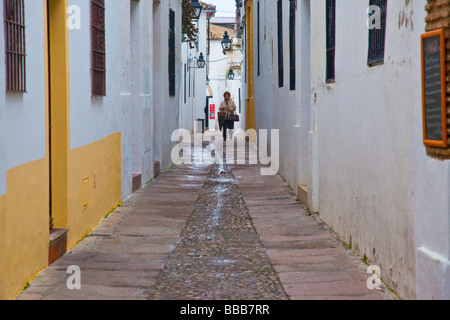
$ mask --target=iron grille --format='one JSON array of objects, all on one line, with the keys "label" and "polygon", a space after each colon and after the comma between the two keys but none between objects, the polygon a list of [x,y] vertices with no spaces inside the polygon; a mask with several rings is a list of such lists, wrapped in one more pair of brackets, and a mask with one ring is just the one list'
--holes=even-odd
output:
[{"label": "iron grille", "polygon": [[387,0],[370,0],[370,5],[378,6],[380,8],[381,18],[380,16],[381,28],[378,29],[376,28],[369,29],[369,44],[368,61],[368,65],[378,64],[384,62],[385,46],[386,25],[387,5]]},{"label": "iron grille", "polygon": [[168,65],[169,83],[169,95],[171,96],[175,96],[175,81],[176,77],[175,68],[175,19],[175,13],[173,10],[169,10],[169,40],[168,38],[169,44],[169,53],[168,57],[169,61]]},{"label": "iron grille", "polygon": [[277,3],[277,18],[278,40],[278,80],[278,84],[280,88],[284,86],[284,71],[283,50],[283,32],[282,11],[282,0],[278,0]]},{"label": "iron grille", "polygon": [[336,0],[326,0],[326,54],[327,58],[326,79],[328,81],[335,79],[335,52],[336,20]]},{"label": "iron grille", "polygon": [[289,24],[289,32],[290,54],[290,90],[295,90],[296,88],[296,34],[295,30],[296,26],[296,0],[290,0]]},{"label": "iron grille", "polygon": [[92,61],[91,65],[92,83],[92,94],[95,95],[106,96],[106,58],[105,23],[105,7],[104,0],[91,0],[91,55]]},{"label": "iron grille", "polygon": [[260,34],[261,36],[260,27],[260,1],[258,1],[257,4],[257,75],[260,76]]},{"label": "iron grille", "polygon": [[5,46],[6,80],[6,90],[12,92],[26,92],[26,57],[25,34],[25,13],[24,0],[4,0],[3,6],[4,10]]}]

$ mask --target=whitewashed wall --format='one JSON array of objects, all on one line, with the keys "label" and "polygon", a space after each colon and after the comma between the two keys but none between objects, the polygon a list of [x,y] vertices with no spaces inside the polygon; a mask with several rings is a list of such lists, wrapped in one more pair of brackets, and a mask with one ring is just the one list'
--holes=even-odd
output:
[{"label": "whitewashed wall", "polygon": [[128,3],[128,10],[124,14],[129,11],[129,1],[115,1],[117,5],[106,3],[106,43],[107,95],[103,97],[93,97],[91,93],[91,52],[90,19],[90,1],[86,0],[78,1],[72,0],[68,4],[80,6],[81,12],[81,29],[70,30],[69,35],[70,63],[70,78],[71,90],[70,111],[71,149],[73,149],[92,143],[120,130],[119,126],[120,118],[118,112],[120,108],[119,100],[120,88],[120,70],[121,62],[119,57],[120,37],[120,29],[118,22],[121,16],[121,9],[127,8]]},{"label": "whitewashed wall", "polygon": [[277,1],[260,0],[260,75],[258,76],[257,40],[258,33],[257,16],[257,5],[258,1],[254,1],[254,43],[255,114],[256,129],[280,129],[280,166],[279,173],[295,192],[299,184],[308,185],[311,168],[310,163],[310,149],[308,133],[311,129],[310,120],[310,97],[309,81],[303,81],[309,78],[309,22],[308,18],[309,12],[309,1],[299,1],[296,13],[296,90],[290,90],[289,61],[289,1],[283,1],[283,43],[284,87],[278,88],[278,52],[277,19]]},{"label": "whitewashed wall", "polygon": [[[192,131],[195,129],[197,119],[205,119],[204,109],[206,105],[206,97],[207,93],[206,86],[207,65],[204,69],[199,69],[197,65],[197,60],[202,52],[206,62],[207,60],[207,12],[203,11],[200,18],[196,23],[196,26],[199,31],[197,35],[198,42],[198,47],[190,48],[188,43],[183,43],[181,50],[181,62],[180,85],[180,127]],[[185,63],[187,72],[186,81],[186,103],[184,103],[184,67]]]},{"label": "whitewashed wall", "polygon": [[242,115],[240,123],[242,129],[247,130],[246,112],[247,114],[246,105],[246,100],[248,97],[248,84],[246,79],[247,69],[247,60],[246,56],[247,54],[246,50],[247,42],[247,31],[242,21],[245,15],[245,8],[243,4],[240,8],[239,7],[241,20],[240,23],[243,28],[242,36],[242,43],[244,47],[244,52],[242,57],[241,66],[241,97]]},{"label": "whitewashed wall", "polygon": [[153,117],[152,92],[151,88],[152,84],[152,66],[151,62],[152,44],[153,40],[152,35],[153,5],[147,1],[134,1],[134,10],[131,11],[131,71],[130,69],[131,78],[132,118],[132,131],[133,165],[132,167],[133,173],[142,173],[142,182],[144,183],[150,180],[153,175]]},{"label": "whitewashed wall", "polygon": [[[70,116],[71,144],[72,149],[86,145],[106,137],[111,134],[121,131],[122,139],[122,197],[124,198],[131,193],[132,187],[131,178],[133,173],[141,173],[143,182],[149,181],[153,175],[152,138],[151,81],[151,44],[152,4],[147,1],[116,0],[106,4],[106,97],[91,96],[90,12],[90,0],[78,1],[73,0],[69,4],[78,5],[81,10],[81,30],[75,29],[70,31],[69,43],[70,47],[71,83],[71,112]],[[133,2],[133,10],[130,9]],[[131,51],[133,47],[133,57]]]},{"label": "whitewashed wall", "polygon": [[[204,109],[206,105],[206,77],[207,67],[201,69],[192,69],[195,79],[195,102],[194,109],[195,119],[204,119],[205,117]],[[195,52],[197,59],[201,53],[203,53],[205,61],[207,60],[207,17],[206,13],[202,13],[197,25],[199,31],[198,38],[198,49],[196,53]]]},{"label": "whitewashed wall", "polygon": [[[412,66],[412,75],[410,83],[413,130],[413,158],[412,163],[414,170],[413,184],[414,222],[414,239],[416,259],[416,290],[418,299],[431,299],[450,300],[450,204],[449,200],[450,190],[450,161],[442,161],[433,159],[427,156],[422,141],[423,137],[422,118],[422,92],[416,88],[421,88],[421,53],[416,44],[411,52]],[[423,9],[427,1],[414,1],[408,8],[409,14],[414,13],[414,20],[415,40],[425,29],[424,21],[426,13]]]},{"label": "whitewashed wall", "polygon": [[[45,154],[46,139],[45,116],[46,111],[45,106],[44,56],[44,37],[42,25],[44,25],[42,3],[38,1],[26,0],[25,5],[25,14],[27,47],[27,55],[26,59],[27,93],[15,93],[5,92],[5,78],[1,79],[0,98],[4,102],[0,108],[3,122],[2,129],[4,133],[3,138],[4,155],[0,161],[0,166],[3,161],[6,170],[10,169],[25,163],[44,158]],[[1,75],[5,74],[4,38],[2,35],[2,40],[0,56],[1,62]],[[0,174],[0,195],[2,188],[5,172]],[[3,22],[0,31],[4,34]],[[0,6],[3,13],[3,1]]]},{"label": "whitewashed wall", "polygon": [[190,83],[192,78],[189,67],[189,57],[191,49],[189,47],[189,43],[183,43],[181,53],[181,61],[182,77],[179,89],[181,93],[180,98],[180,108],[179,112],[180,116],[180,125],[179,127],[187,130],[191,133],[193,130],[193,122],[194,114],[193,116],[194,103],[193,98],[190,92]]},{"label": "whitewashed wall", "polygon": [[[420,60],[412,60],[411,52],[418,52],[423,24],[424,1],[414,1],[418,14],[413,14],[412,3],[388,1],[385,64],[369,68],[367,64],[368,40],[367,17],[367,3],[355,0],[337,3],[336,52],[336,80],[334,84],[325,84],[325,24],[324,15],[325,9],[324,2],[311,2],[314,20],[312,49],[313,55],[312,94],[317,101],[318,133],[319,137],[318,145],[319,209],[321,217],[338,233],[341,238],[362,256],[366,256],[369,263],[381,266],[382,277],[403,297],[411,298],[415,295],[414,202],[413,147],[421,142],[412,140],[413,124],[413,110],[410,105],[420,103],[411,99],[413,91],[419,91],[419,85],[414,89],[411,85],[410,79],[419,84],[420,73],[412,74],[412,65],[420,65]],[[402,12],[407,14],[414,27],[402,25],[398,22]]]},{"label": "whitewashed wall", "polygon": [[[0,77],[0,196],[6,194],[6,133],[7,135],[6,126],[6,94],[4,89],[6,85],[5,77]],[[5,50],[4,41],[0,41],[0,61],[5,61]],[[0,74],[3,75],[5,74],[5,64],[0,62]],[[4,33],[4,24],[0,24],[0,34],[3,35]],[[1,10],[3,10],[3,1],[0,5]]]},{"label": "whitewashed wall", "polygon": [[[179,105],[181,94],[182,69],[181,56],[181,0],[171,0],[167,1],[153,1],[153,64],[154,68],[153,77],[153,85],[154,125],[153,146],[154,144],[154,159],[161,162],[161,169],[164,170],[172,165],[171,156],[171,151],[174,145],[171,141],[172,132],[179,127],[180,122]],[[168,44],[169,16],[169,8],[174,9],[176,16],[175,30],[176,42],[176,94],[173,98],[169,96],[168,63]]]}]

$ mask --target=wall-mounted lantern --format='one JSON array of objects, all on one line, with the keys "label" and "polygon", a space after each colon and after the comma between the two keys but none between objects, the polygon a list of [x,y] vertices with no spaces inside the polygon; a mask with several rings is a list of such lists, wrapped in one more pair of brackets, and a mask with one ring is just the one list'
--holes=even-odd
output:
[{"label": "wall-mounted lantern", "polygon": [[191,8],[193,8],[195,13],[193,18],[194,20],[198,20],[200,17],[202,11],[202,7],[199,3],[198,0],[192,0],[191,3]]},{"label": "wall-mounted lantern", "polygon": [[221,44],[224,51],[230,51],[231,49],[232,42],[231,41],[229,38],[229,35],[227,31],[225,31],[223,40],[222,40]]},{"label": "wall-mounted lantern", "polygon": [[235,76],[235,75],[232,69],[230,69],[227,75],[228,80],[234,80]]},{"label": "wall-mounted lantern", "polygon": [[199,69],[203,69],[205,67],[206,63],[205,59],[204,61],[204,57],[203,53],[200,53],[200,55],[197,61],[197,65]]}]

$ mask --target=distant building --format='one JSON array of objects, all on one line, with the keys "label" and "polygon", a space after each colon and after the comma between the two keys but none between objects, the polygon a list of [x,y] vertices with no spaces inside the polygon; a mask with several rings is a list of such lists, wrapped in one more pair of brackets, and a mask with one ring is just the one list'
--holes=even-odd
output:
[{"label": "distant building", "polygon": [[[237,113],[241,115],[241,118],[244,118],[245,113],[242,107],[241,99],[242,95],[241,89],[242,71],[241,73],[242,63],[242,40],[235,37],[236,31],[236,17],[215,17],[211,19],[209,29],[209,41],[211,49],[210,51],[208,76],[210,83],[210,87],[213,93],[213,98],[209,99],[211,103],[218,107],[224,99],[224,93],[227,91],[231,93],[231,99],[234,100],[237,107]],[[232,43],[232,51],[226,52],[223,50],[221,42],[224,38],[225,31],[227,32]],[[214,126],[210,125],[210,129],[218,128],[217,117]],[[243,125],[241,121],[235,125],[235,129],[239,128]]]}]

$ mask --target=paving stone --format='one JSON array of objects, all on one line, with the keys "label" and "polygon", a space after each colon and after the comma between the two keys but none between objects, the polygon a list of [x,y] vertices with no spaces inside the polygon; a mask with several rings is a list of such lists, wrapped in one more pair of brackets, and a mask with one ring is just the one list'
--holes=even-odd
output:
[{"label": "paving stone", "polygon": [[[380,290],[369,290],[366,284],[368,275],[361,260],[348,251],[329,229],[315,216],[310,215],[279,176],[260,176],[261,165],[229,165],[225,163],[212,165],[182,165],[173,167],[131,196],[102,222],[94,231],[61,259],[42,272],[17,299],[22,300],[142,300],[146,299],[185,300],[351,300],[397,299],[385,286]],[[67,285],[67,266],[76,265],[81,269],[81,290],[68,290]]]},{"label": "paving stone", "polygon": [[171,253],[168,261],[158,280],[157,286],[150,291],[149,299],[218,299],[222,300],[289,299],[284,291],[280,281],[251,223],[251,219],[241,197],[240,191],[230,169],[225,166],[222,168],[214,167],[208,177],[197,201],[196,209],[191,216],[182,234],[177,246]]}]

